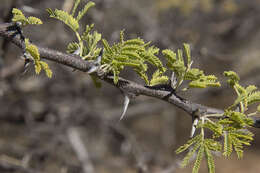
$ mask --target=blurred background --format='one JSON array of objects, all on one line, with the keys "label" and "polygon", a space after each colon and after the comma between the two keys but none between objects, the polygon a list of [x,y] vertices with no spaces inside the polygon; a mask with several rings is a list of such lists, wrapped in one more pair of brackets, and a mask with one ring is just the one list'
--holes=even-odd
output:
[{"label": "blurred background", "polygon": [[[32,67],[23,75],[23,62],[21,58],[22,51],[0,37],[0,173],[33,173],[136,173],[191,173],[192,166],[183,169],[179,169],[179,164],[184,155],[176,155],[174,151],[189,138],[191,126],[191,118],[186,113],[170,104],[149,97],[141,96],[131,102],[125,118],[119,121],[123,106],[123,95],[115,88],[103,82],[100,89],[95,88],[89,76],[84,73],[52,62],[48,62],[54,74],[52,78],[48,79],[45,74],[35,75]],[[90,10],[83,20],[83,25],[94,23],[97,30],[111,43],[118,40],[120,30],[125,29],[126,38],[140,37],[162,49],[169,48],[175,50],[182,47],[183,42],[191,43],[192,53],[195,62],[193,66],[201,68],[208,74],[215,74],[224,83],[223,70],[234,70],[239,74],[243,85],[254,84],[259,87],[260,83],[260,0],[108,0],[94,0],[96,6]],[[46,8],[58,8],[70,12],[74,0],[0,0],[0,22],[10,22],[10,12],[13,6],[22,10],[25,14],[39,17],[45,23],[40,26],[30,26],[24,29],[24,33],[33,43],[64,52],[68,43],[76,39],[73,33],[59,21],[48,18]],[[245,157],[239,161],[234,154],[230,159],[224,159],[220,156],[216,156],[216,172],[256,173],[260,172],[260,147],[259,129],[252,129],[256,135],[251,147],[245,149]],[[233,91],[224,84],[222,88],[196,89],[183,93],[183,97],[199,103],[218,108],[224,108],[231,104],[235,97]],[[131,71],[125,71],[121,76],[142,83]],[[207,167],[203,163],[200,173],[207,173]],[[81,8],[88,0],[82,0]]]}]

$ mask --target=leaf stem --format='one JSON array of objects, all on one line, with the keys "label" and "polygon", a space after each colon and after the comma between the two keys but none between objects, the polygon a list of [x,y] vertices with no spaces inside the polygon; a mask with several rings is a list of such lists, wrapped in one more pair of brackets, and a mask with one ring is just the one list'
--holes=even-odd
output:
[{"label": "leaf stem", "polygon": [[[244,107],[243,102],[238,103],[240,104],[240,109],[241,113],[244,113]],[[240,94],[235,84],[234,87],[233,87],[238,96],[240,96]]]},{"label": "leaf stem", "polygon": [[79,56],[82,57],[83,53],[83,48],[84,44],[83,46],[83,41],[80,36],[78,32],[74,32],[76,33],[77,40],[78,38],[80,48],[80,52]]}]

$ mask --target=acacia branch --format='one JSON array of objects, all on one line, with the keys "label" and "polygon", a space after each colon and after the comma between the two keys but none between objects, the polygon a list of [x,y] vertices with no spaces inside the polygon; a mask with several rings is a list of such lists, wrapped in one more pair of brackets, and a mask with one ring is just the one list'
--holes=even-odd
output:
[{"label": "acacia branch", "polygon": [[[178,107],[188,113],[189,115],[194,116],[194,112],[201,114],[222,114],[223,110],[218,109],[192,102],[181,97],[176,94],[169,91],[158,90],[146,87],[142,85],[136,83],[132,81],[127,80],[123,78],[119,78],[118,83],[114,84],[113,80],[113,76],[106,75],[104,76],[99,76],[96,74],[100,79],[105,81],[116,87],[122,91],[134,95],[143,95],[153,97],[165,101],[174,105]],[[69,54],[64,53],[54,50],[48,48],[44,48],[40,46],[37,46],[40,54],[41,58],[53,61],[73,68],[81,71],[86,72],[94,66],[93,62],[86,61],[80,58],[80,56]],[[25,45],[17,29],[17,25],[13,23],[2,23],[0,26],[0,36],[10,41],[16,45],[20,48],[24,50],[25,49]],[[251,119],[255,120],[254,121],[254,127],[260,128],[260,119],[255,117]]]}]

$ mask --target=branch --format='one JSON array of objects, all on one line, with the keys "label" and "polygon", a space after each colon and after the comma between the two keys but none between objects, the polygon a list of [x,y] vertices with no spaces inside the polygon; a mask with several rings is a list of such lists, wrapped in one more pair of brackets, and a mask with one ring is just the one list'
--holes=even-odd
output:
[{"label": "branch", "polygon": [[[204,113],[209,114],[219,114],[223,113],[223,110],[218,109],[206,106],[200,104],[194,103],[179,96],[175,93],[170,91],[157,90],[152,88],[148,88],[142,85],[136,83],[132,81],[127,80],[123,78],[119,78],[118,84],[114,84],[113,80],[113,76],[99,76],[98,73],[96,75],[102,80],[103,80],[118,88],[126,93],[130,93],[134,95],[143,95],[153,97],[165,101],[174,105],[178,107],[186,112],[190,115],[193,116],[195,112],[200,114]],[[89,62],[81,59],[80,57],[76,55],[68,54],[57,51],[39,46],[37,46],[40,54],[41,58],[53,61],[73,68],[81,71],[86,72],[93,66],[96,65],[92,62]],[[25,45],[17,31],[17,26],[13,23],[2,23],[0,26],[0,36],[9,40],[20,48],[25,50]],[[255,127],[260,129],[260,118],[253,117]]]}]

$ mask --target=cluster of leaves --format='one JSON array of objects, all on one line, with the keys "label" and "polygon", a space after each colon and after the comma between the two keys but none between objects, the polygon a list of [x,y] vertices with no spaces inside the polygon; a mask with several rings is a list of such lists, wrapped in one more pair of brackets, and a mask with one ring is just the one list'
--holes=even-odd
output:
[{"label": "cluster of leaves", "polygon": [[189,149],[188,153],[186,155],[183,160],[181,164],[181,167],[185,167],[190,161],[195,154],[197,153],[196,160],[194,164],[193,171],[191,172],[196,173],[199,171],[199,170],[202,159],[205,157],[207,161],[209,172],[211,173],[215,171],[215,167],[214,160],[212,152],[217,152],[221,151],[222,146],[221,143],[212,139],[205,139],[203,135],[204,134],[200,134],[195,137],[191,139],[184,145],[180,147],[176,150],[177,155],[178,154],[185,151]]},{"label": "cluster of leaves", "polygon": [[[120,33],[120,40],[118,43],[114,43],[111,47],[105,39],[102,40],[105,49],[102,60],[103,66],[104,71],[112,71],[114,75],[114,83],[117,83],[120,71],[124,69],[124,67],[131,67],[148,85],[152,84],[153,85],[156,83],[154,78],[161,79],[161,74],[165,72],[166,69],[164,68],[162,63],[156,55],[159,53],[159,49],[153,46],[150,46],[150,43],[145,43],[142,39],[138,38],[124,41],[124,33],[122,30]],[[150,83],[146,73],[147,69],[147,63],[154,65],[158,69],[153,76],[154,76]],[[168,77],[164,76],[164,81],[159,81],[162,82],[168,81]]]},{"label": "cluster of leaves", "polygon": [[15,22],[20,22],[22,26],[25,26],[30,24],[33,25],[37,25],[42,24],[42,21],[38,18],[31,16],[27,18],[24,15],[21,10],[17,9],[18,8],[13,8],[12,11],[13,16],[12,21]]},{"label": "cluster of leaves", "polygon": [[[164,75],[166,69],[163,64],[157,56],[160,53],[158,48],[150,45],[150,42],[146,43],[141,38],[137,38],[126,40],[124,38],[124,32],[120,31],[120,41],[110,46],[107,40],[103,39],[102,40],[104,48],[104,52],[102,56],[101,69],[106,73],[112,73],[114,76],[114,84],[118,82],[120,72],[126,67],[130,67],[144,80],[146,84],[151,86],[160,84],[164,84],[168,82],[168,77]],[[61,10],[55,9],[56,10],[47,9],[50,16],[63,22],[73,30],[77,37],[78,41],[76,42],[69,43],[67,47],[67,52],[70,53],[76,54],[87,60],[95,60],[98,56],[101,49],[97,47],[98,44],[101,38],[101,34],[96,31],[92,32],[94,25],[87,25],[85,30],[81,35],[79,32],[79,20],[85,15],[89,8],[95,5],[92,1],[88,2],[81,11],[80,10],[76,16],[75,14],[76,10],[81,0],[76,0],[71,14]],[[180,49],[177,50],[177,54],[172,51],[167,49],[162,51],[168,61],[168,67],[177,74],[178,82],[177,87],[181,85],[184,80],[190,80],[189,87],[193,87],[204,88],[210,86],[220,86],[219,82],[216,82],[217,78],[215,76],[211,75],[206,76],[201,70],[195,68],[191,68],[191,56],[189,44],[184,44],[184,53],[187,58],[187,64],[184,63],[183,51]],[[157,67],[150,80],[147,74],[148,64],[150,64]]]},{"label": "cluster of leaves", "polygon": [[[216,81],[218,79],[213,75],[205,75],[203,71],[199,69],[195,68],[191,68],[192,63],[191,58],[191,54],[190,47],[189,45],[184,43],[184,52],[182,49],[178,49],[176,53],[171,50],[167,49],[163,50],[162,52],[165,57],[167,60],[167,67],[174,72],[177,76],[178,82],[177,80],[176,88],[177,88],[181,85],[184,80],[190,80],[189,84],[188,84],[190,88],[205,88],[211,86],[215,87],[219,87],[220,83]],[[186,63],[184,58],[184,57],[186,57]]]},{"label": "cluster of leaves", "polygon": [[[33,60],[36,74],[39,74],[41,71],[43,69],[48,77],[51,78],[52,76],[52,72],[46,62],[40,60],[40,53],[39,55],[38,49],[35,45],[31,44],[28,38],[27,38],[23,41],[25,41],[25,52],[26,52],[25,56],[26,60],[28,58],[32,60]],[[35,17],[29,16],[31,17],[26,18],[23,13],[19,9],[13,8],[12,12],[13,16],[12,21],[18,23],[20,23],[21,26],[33,25],[37,25],[42,24],[42,21],[39,19]]]},{"label": "cluster of leaves", "polygon": [[[214,161],[211,153],[218,152],[222,152],[223,156],[228,157],[235,151],[238,158],[242,158],[243,154],[244,146],[249,146],[253,139],[253,134],[247,129],[252,126],[253,120],[249,117],[252,115],[256,115],[260,110],[260,106],[258,106],[257,111],[252,113],[247,113],[248,107],[249,105],[260,102],[260,91],[256,91],[258,87],[251,85],[245,88],[239,84],[239,77],[234,71],[228,71],[223,74],[229,78],[228,82],[238,95],[237,98],[231,106],[226,109],[223,114],[205,115],[201,115],[199,123],[196,129],[200,129],[200,134],[194,137],[190,140],[184,145],[179,148],[176,152],[180,153],[188,149],[190,149],[183,161],[181,166],[186,166],[197,151],[196,160],[193,169],[193,173],[198,172],[203,155],[207,161],[208,165],[208,169],[210,173],[215,173],[214,165]],[[206,128],[213,135],[209,138],[205,138],[204,132]],[[223,143],[219,143],[220,139],[223,139]],[[212,120],[213,117],[218,119]]]},{"label": "cluster of leaves", "polygon": [[47,63],[43,61],[40,60],[40,55],[38,51],[38,48],[34,45],[30,43],[28,39],[25,39],[26,51],[27,52],[29,53],[33,60],[34,61],[35,73],[38,74],[40,73],[42,69],[44,70],[47,76],[47,77],[51,78],[52,76],[52,72],[49,67]]},{"label": "cluster of leaves", "polygon": [[76,54],[80,56],[84,59],[92,60],[97,58],[99,54],[101,49],[96,47],[98,43],[101,39],[101,34],[96,31],[93,31],[94,24],[88,25],[86,25],[85,30],[81,35],[79,32],[80,26],[79,22],[89,9],[95,5],[95,3],[91,1],[86,4],[77,14],[78,15],[75,14],[81,0],[76,0],[72,11],[71,14],[62,10],[57,9],[53,10],[52,11],[49,7],[47,10],[48,14],[49,12],[50,17],[55,18],[61,21],[69,27],[75,34],[77,38],[77,42],[72,42],[68,44],[67,48],[67,52],[70,53]]}]

